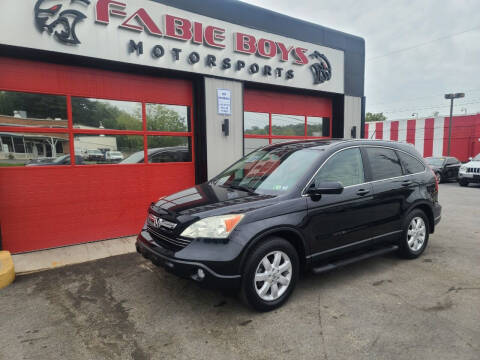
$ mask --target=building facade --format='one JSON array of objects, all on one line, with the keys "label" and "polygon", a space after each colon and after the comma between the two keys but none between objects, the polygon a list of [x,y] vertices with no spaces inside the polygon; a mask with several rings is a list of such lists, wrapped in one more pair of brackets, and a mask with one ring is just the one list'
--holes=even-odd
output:
[{"label": "building facade", "polygon": [[43,0],[27,1],[3,0],[0,16],[0,140],[0,227],[2,248],[16,253],[135,234],[142,225],[148,204],[167,194],[185,189],[212,177],[246,153],[266,144],[298,139],[346,138],[362,136],[364,113],[364,70],[365,48],[363,39],[233,0],[62,0]]},{"label": "building facade", "polygon": [[480,153],[480,114],[471,114],[473,115],[452,116],[452,127],[450,143],[450,154],[448,154],[449,126],[450,117],[441,116],[426,118],[395,120],[391,120],[380,122],[370,122],[365,124],[365,138],[376,139],[391,140],[403,142],[407,142],[413,145],[422,156],[427,157],[435,156],[440,157],[449,155],[455,157],[464,162]]}]

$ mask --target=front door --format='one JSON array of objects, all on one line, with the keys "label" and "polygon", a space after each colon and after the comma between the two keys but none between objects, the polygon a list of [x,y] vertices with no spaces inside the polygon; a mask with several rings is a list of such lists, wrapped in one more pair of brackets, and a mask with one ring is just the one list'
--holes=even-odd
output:
[{"label": "front door", "polygon": [[307,201],[309,221],[306,228],[311,242],[311,248],[314,258],[329,254],[332,250],[347,249],[353,244],[368,238],[368,228],[371,221],[370,212],[372,197],[372,185],[365,183],[365,173],[360,148],[353,147],[339,151],[327,160],[317,173],[313,180],[316,185],[326,182],[340,182],[344,187],[342,194],[326,194],[319,197],[308,197]]}]

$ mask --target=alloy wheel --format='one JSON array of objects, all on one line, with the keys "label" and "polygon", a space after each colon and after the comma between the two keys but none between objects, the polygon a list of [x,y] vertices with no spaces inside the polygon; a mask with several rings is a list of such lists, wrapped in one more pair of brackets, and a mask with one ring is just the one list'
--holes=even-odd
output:
[{"label": "alloy wheel", "polygon": [[289,287],[292,277],[292,266],[291,261],[287,254],[282,251],[272,251],[261,260],[256,269],[254,279],[254,287],[258,296],[265,301],[274,301],[281,297]]},{"label": "alloy wheel", "polygon": [[423,218],[419,217],[414,217],[411,221],[408,228],[407,235],[407,241],[409,248],[413,251],[419,251],[422,247],[425,241],[426,237],[426,226]]}]

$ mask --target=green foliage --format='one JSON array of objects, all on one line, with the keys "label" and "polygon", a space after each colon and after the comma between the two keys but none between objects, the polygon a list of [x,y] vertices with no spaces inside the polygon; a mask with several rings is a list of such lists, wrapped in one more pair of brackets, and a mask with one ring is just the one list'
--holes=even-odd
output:
[{"label": "green foliage", "polygon": [[189,119],[186,119],[184,115],[183,118],[177,111],[170,109],[163,105],[151,105],[147,107],[147,130],[154,131],[181,132],[188,132]]},{"label": "green foliage", "polygon": [[44,119],[50,118],[52,119],[56,118],[67,119],[66,102],[66,96],[49,95],[14,92],[0,91],[0,115],[13,116],[15,110],[26,111],[29,118]]},{"label": "green foliage", "polygon": [[384,121],[387,119],[386,116],[383,115],[383,113],[373,113],[367,112],[366,114],[365,121],[368,122],[380,121]]}]

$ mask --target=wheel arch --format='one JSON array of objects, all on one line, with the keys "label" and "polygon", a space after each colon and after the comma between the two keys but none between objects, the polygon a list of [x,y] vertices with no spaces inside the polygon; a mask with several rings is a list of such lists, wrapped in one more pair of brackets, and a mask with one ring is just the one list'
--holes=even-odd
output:
[{"label": "wheel arch", "polygon": [[429,233],[434,233],[435,223],[434,219],[434,215],[432,207],[428,202],[417,202],[410,207],[406,213],[407,216],[412,210],[419,209],[423,211],[427,216],[429,224]]},{"label": "wheel arch", "polygon": [[244,251],[241,259],[240,268],[242,272],[244,268],[248,257],[248,256],[255,247],[263,241],[265,241],[267,238],[276,236],[284,239],[292,244],[296,250],[299,258],[300,264],[300,269],[304,270],[308,267],[307,255],[308,247],[304,237],[297,229],[289,227],[275,227],[262,232],[257,235],[249,242]]}]

